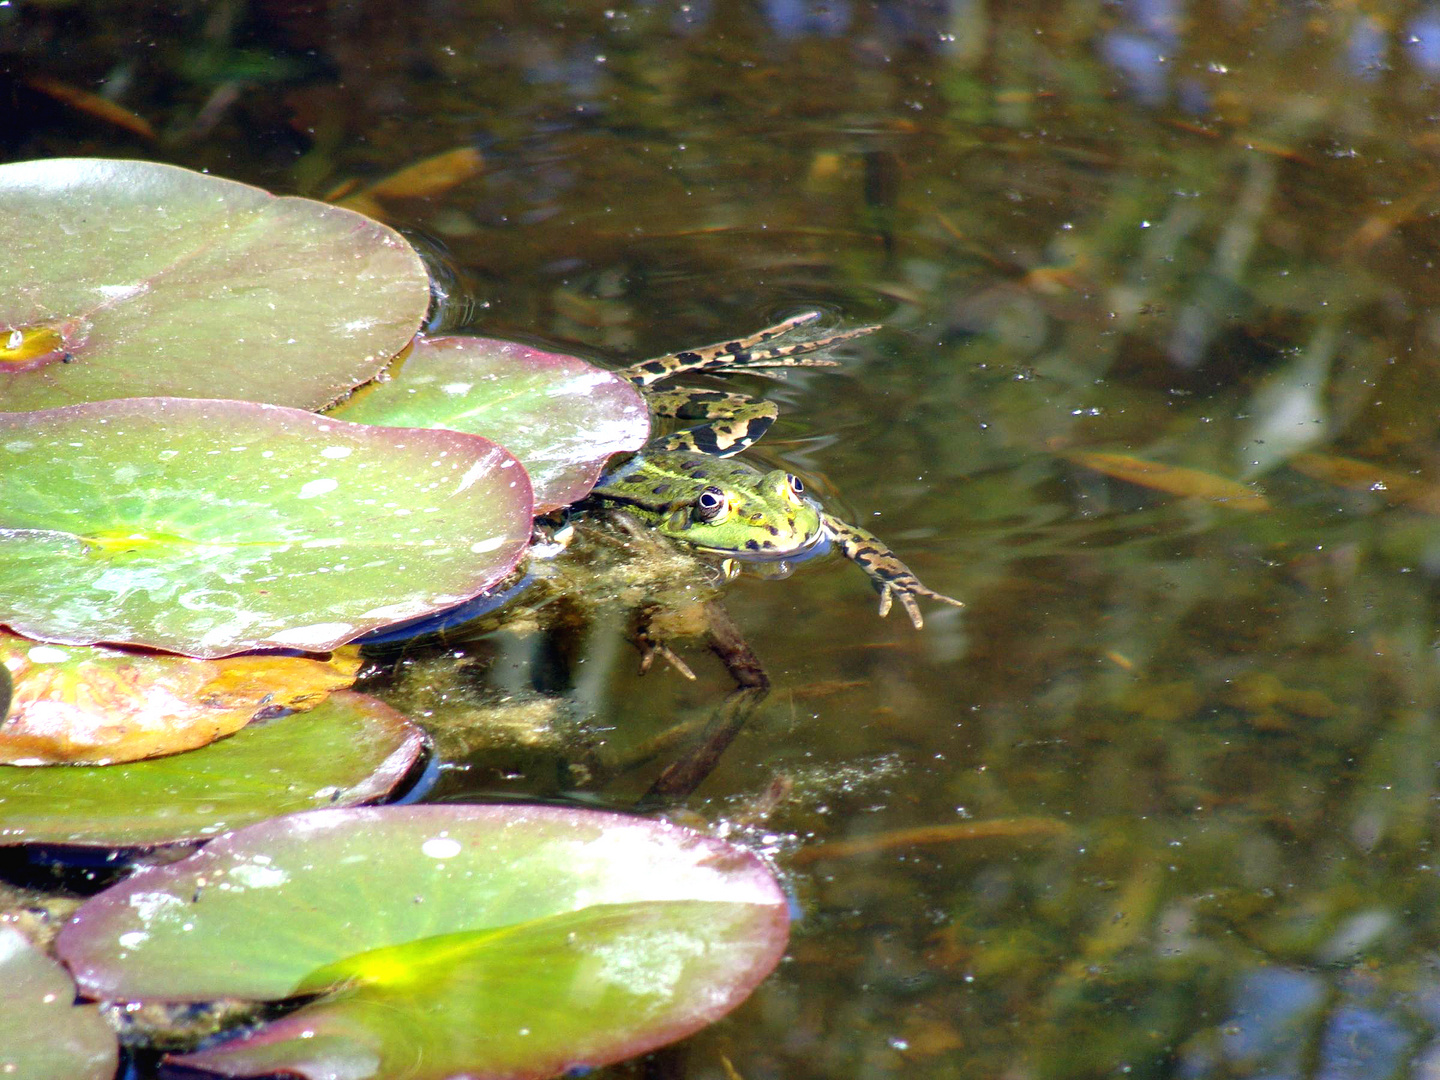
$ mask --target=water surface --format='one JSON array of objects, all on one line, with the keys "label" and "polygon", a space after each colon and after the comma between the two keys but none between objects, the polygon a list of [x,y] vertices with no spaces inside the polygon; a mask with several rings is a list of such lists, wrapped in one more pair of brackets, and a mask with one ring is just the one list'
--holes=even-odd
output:
[{"label": "water surface", "polygon": [[[1239,0],[1025,3],[764,0],[254,4],[57,4],[0,10],[0,52],[16,112],[0,146],[7,160],[82,152],[158,158],[319,197],[459,146],[479,149],[484,169],[449,190],[379,205],[430,255],[448,291],[440,325],[545,343],[613,363],[731,336],[816,306],[833,326],[881,321],[887,329],[845,350],[844,368],[746,385],[783,405],[764,449],[893,546],[931,587],[967,600],[963,612],[931,607],[924,631],[873,616],[874,598],[855,569],[833,560],[778,582],[742,579],[724,602],[773,679],[772,696],[684,811],[772,852],[804,911],[788,962],[737,1015],[643,1067],[651,1074],[692,1078],[1428,1077],[1440,1070],[1440,879],[1433,861],[1439,752],[1436,599],[1440,566],[1439,321],[1440,6],[1422,3],[1289,5]],[[556,701],[552,719],[620,747],[708,714],[731,684],[700,645],[680,642],[697,682],[658,668],[639,679],[620,624],[591,628],[577,654],[554,656],[519,634],[473,645],[427,706],[436,714],[502,696]],[[556,754],[457,751],[437,798],[566,794]],[[153,142],[58,104],[25,81],[36,74],[105,92],[155,126]],[[642,770],[585,796],[625,807],[649,783]]]}]

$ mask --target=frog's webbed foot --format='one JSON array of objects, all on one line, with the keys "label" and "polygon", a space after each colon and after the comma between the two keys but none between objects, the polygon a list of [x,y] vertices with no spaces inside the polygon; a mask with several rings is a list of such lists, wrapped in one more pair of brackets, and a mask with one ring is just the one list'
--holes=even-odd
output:
[{"label": "frog's webbed foot", "polygon": [[527,552],[531,558],[551,559],[563,552],[574,538],[575,526],[567,508],[536,518],[532,528],[531,545]]},{"label": "frog's webbed foot", "polygon": [[640,362],[619,372],[637,386],[645,387],[679,374],[698,372],[724,373],[742,371],[771,376],[770,368],[836,366],[835,361],[808,355],[834,345],[876,331],[878,326],[859,327],[814,339],[773,346],[768,343],[798,327],[818,320],[822,313],[813,311],[798,315],[744,338],[682,351]]},{"label": "frog's webbed foot", "polygon": [[920,596],[957,607],[964,607],[962,601],[934,591],[925,586],[897,560],[892,561],[904,571],[902,580],[882,581],[878,573],[867,568],[881,597],[878,610],[881,617],[887,616],[893,601],[897,595],[915,629],[923,628],[923,617],[914,597]]},{"label": "frog's webbed foot", "polygon": [[879,613],[882,617],[888,614],[897,597],[916,629],[923,627],[923,618],[915,598],[921,597],[960,607],[964,606],[961,601],[929,589],[893,553],[881,540],[865,530],[842,521],[825,512],[821,517],[826,529],[843,554],[867,573],[880,596]]}]

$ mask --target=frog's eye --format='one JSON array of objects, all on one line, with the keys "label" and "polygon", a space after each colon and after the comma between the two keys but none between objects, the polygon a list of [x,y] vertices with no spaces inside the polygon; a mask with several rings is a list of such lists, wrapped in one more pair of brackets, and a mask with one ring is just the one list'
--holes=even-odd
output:
[{"label": "frog's eye", "polygon": [[799,477],[792,474],[787,474],[787,479],[791,492],[797,496],[805,494],[805,486]]},{"label": "frog's eye", "polygon": [[703,489],[698,495],[695,505],[697,518],[703,522],[712,522],[721,516],[726,510],[727,500],[723,491],[717,487],[711,486]]}]

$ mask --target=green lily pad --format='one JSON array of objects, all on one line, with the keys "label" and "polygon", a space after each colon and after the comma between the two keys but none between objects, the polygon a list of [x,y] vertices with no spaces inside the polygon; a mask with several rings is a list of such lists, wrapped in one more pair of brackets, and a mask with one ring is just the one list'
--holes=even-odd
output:
[{"label": "green lily pad", "polygon": [[314,808],[351,806],[383,797],[406,775],[425,745],[424,733],[402,715],[370,696],[341,690],[310,711],[251,724],[230,737],[191,752],[127,764],[104,766],[0,767],[0,845],[38,843],[69,846],[138,847],[205,838],[282,814]]},{"label": "green lily pad", "polygon": [[76,1006],[74,983],[62,967],[31,944],[24,934],[12,927],[0,926],[0,1045],[0,1076],[12,1076],[32,1080],[112,1080],[119,1064],[116,1033],[102,1019],[93,1005]]},{"label": "green lily pad", "polygon": [[441,427],[485,436],[504,444],[523,463],[532,480],[537,514],[571,504],[590,492],[610,454],[639,449],[649,436],[649,412],[641,395],[626,379],[570,356],[543,351],[517,343],[483,338],[459,336],[417,340],[391,379],[365,387],[330,414],[354,422],[403,427]]},{"label": "green lily pad", "polygon": [[143,870],[83,905],[56,943],[85,993],[101,999],[195,1001],[226,996],[276,1000],[299,994],[325,994],[288,1017],[241,1039],[173,1061],[234,1076],[283,1071],[314,1078],[540,1077],[629,1057],[688,1034],[735,1007],[773,967],[784,949],[788,920],[785,896],[761,862],[738,848],[665,823],[568,808],[523,806],[425,806],[302,813],[225,835],[183,862]]},{"label": "green lily pad", "polygon": [[429,305],[428,276],[417,254],[398,233],[357,213],[305,199],[277,197],[251,186],[157,163],[98,159],[52,159],[0,165],[0,382],[0,410],[27,410],[131,396],[235,398],[317,409],[373,376],[411,339]]},{"label": "green lily pad", "polygon": [[71,644],[118,642],[211,658],[270,646],[322,652],[373,629],[452,606],[492,586],[513,568],[528,542],[532,515],[529,479],[509,451],[477,436],[439,430],[391,429],[352,424],[297,410],[244,402],[141,398],[0,416],[0,474],[5,475],[5,498],[0,503],[0,621],[26,637]]}]

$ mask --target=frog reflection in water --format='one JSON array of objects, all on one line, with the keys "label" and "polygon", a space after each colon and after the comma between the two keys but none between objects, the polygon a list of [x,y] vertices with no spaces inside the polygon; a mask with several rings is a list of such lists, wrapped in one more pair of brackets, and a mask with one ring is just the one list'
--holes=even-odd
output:
[{"label": "frog reflection in water", "polygon": [[826,512],[805,490],[801,479],[780,469],[765,472],[729,457],[756,443],[779,415],[775,404],[719,390],[656,388],[659,383],[684,374],[770,373],[775,368],[831,366],[835,363],[809,354],[878,329],[863,327],[812,340],[776,345],[768,343],[820,317],[813,311],[768,328],[745,339],[680,352],[636,364],[619,372],[643,391],[654,414],[699,424],[657,438],[603,475],[587,501],[624,512],[666,535],[706,553],[754,559],[775,559],[809,553],[828,543],[867,572],[880,596],[879,614],[886,615],[897,597],[917,629],[924,624],[916,599],[922,597],[959,607],[962,602],[928,589],[877,537]]}]

